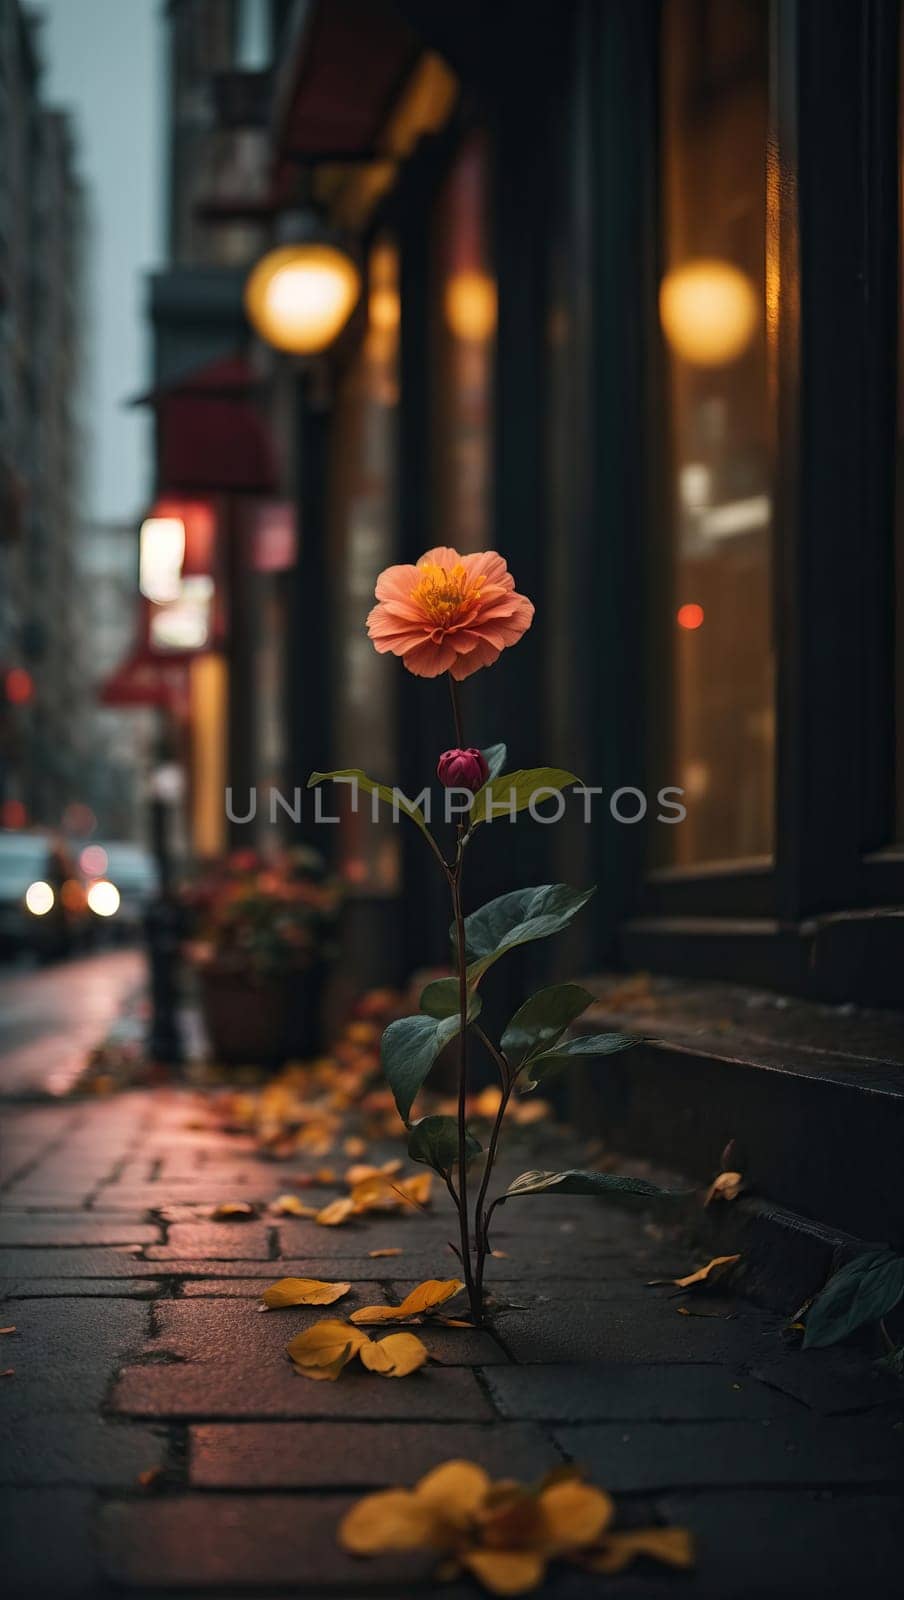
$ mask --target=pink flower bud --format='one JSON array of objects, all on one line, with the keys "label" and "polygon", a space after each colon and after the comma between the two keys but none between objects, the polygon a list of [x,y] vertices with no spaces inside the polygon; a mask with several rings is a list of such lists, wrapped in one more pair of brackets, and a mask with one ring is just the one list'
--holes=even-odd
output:
[{"label": "pink flower bud", "polygon": [[472,747],[465,749],[452,749],[445,752],[440,756],[437,766],[437,777],[443,786],[449,788],[463,788],[475,793],[482,787],[488,776],[487,762],[479,749]]}]

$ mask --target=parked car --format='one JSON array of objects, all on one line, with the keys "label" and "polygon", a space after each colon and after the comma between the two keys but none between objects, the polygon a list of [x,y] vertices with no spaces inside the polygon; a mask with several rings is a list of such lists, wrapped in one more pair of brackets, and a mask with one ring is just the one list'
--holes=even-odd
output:
[{"label": "parked car", "polygon": [[83,941],[87,927],[86,895],[75,865],[65,847],[53,837],[39,832],[2,831],[0,835],[0,949],[6,956],[27,950],[45,960],[69,954]]},{"label": "parked car", "polygon": [[158,874],[156,864],[150,852],[140,844],[123,841],[104,843],[92,842],[81,851],[80,861],[82,872],[88,881],[87,902],[96,933],[102,923],[117,937],[134,937],[140,934],[148,904],[158,891]]}]

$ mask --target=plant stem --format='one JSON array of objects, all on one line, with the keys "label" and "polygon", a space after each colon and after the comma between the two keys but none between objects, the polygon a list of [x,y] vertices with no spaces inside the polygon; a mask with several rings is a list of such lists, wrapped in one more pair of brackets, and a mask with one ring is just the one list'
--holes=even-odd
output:
[{"label": "plant stem", "polygon": [[476,1293],[471,1261],[467,1190],[467,1111],[468,1061],[467,1057],[468,1001],[464,921],[460,892],[461,856],[460,850],[451,879],[452,903],[455,929],[459,984],[459,1021],[458,1150],[458,1201],[463,1270],[473,1320],[479,1325],[482,1310],[480,1298]]},{"label": "plant stem", "polygon": [[456,683],[449,674],[448,679],[455,731],[458,748],[464,748],[464,739],[463,726],[458,689]]},{"label": "plant stem", "polygon": [[[478,1326],[482,1319],[482,1298],[476,1290],[471,1255],[468,1207],[467,1172],[468,1017],[468,994],[465,933],[461,891],[463,855],[464,824],[460,819],[457,824],[457,848],[454,862],[449,870],[458,972],[459,1031],[458,1138],[458,1202],[463,1271],[473,1321]],[[459,748],[464,746],[463,722],[457,688],[452,676],[447,676],[456,737]]]},{"label": "plant stem", "polygon": [[483,1302],[483,1282],[486,1258],[489,1247],[488,1225],[489,1213],[485,1216],[483,1211],[489,1183],[496,1157],[498,1144],[506,1109],[514,1084],[514,1079],[502,1057],[508,1080],[503,1082],[501,1096],[489,1141],[482,1179],[475,1206],[475,1231],[477,1252],[475,1286],[476,1295],[481,1306]]}]

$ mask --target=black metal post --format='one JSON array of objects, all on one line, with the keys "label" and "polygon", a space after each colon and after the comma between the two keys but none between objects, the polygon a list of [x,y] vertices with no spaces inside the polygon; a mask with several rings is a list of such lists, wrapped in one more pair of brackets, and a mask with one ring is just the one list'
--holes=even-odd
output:
[{"label": "black metal post", "polygon": [[[147,1042],[148,1054],[152,1062],[180,1067],[185,1059],[178,1014],[180,944],[183,931],[183,915],[174,895],[169,833],[170,827],[170,808],[167,799],[158,791],[153,778],[150,808],[151,845],[158,872],[158,891],[148,907],[145,920],[149,970],[151,1011]],[[160,760],[167,761],[168,739],[165,726],[161,729]]]}]

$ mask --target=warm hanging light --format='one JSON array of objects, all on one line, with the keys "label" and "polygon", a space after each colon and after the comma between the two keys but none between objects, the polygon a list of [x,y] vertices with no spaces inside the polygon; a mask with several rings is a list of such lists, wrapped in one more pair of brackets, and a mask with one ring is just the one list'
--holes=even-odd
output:
[{"label": "warm hanging light", "polygon": [[660,318],[666,338],[676,353],[691,364],[706,367],[726,365],[740,356],[748,347],[754,335],[760,311],[760,303],[755,287],[747,275],[727,261],[715,258],[698,258],[668,272],[662,280],[659,296]]},{"label": "warm hanging light", "polygon": [[316,218],[303,214],[291,214],[284,219],[280,231],[283,241],[261,259],[252,270],[245,285],[245,309],[256,332],[267,343],[281,351],[302,355],[312,355],[327,349],[345,325],[359,297],[362,282],[357,265],[338,243],[326,238]]}]

